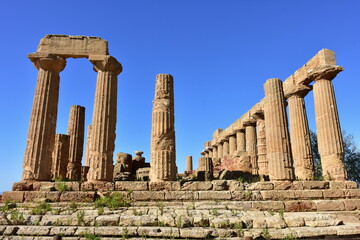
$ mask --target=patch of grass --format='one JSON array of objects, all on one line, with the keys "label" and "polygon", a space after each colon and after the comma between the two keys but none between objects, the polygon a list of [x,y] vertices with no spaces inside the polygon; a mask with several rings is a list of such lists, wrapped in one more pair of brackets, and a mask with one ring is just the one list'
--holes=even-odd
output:
[{"label": "patch of grass", "polygon": [[55,208],[57,209],[53,209],[52,213],[53,211],[53,214],[58,215],[62,212],[62,209],[60,208]]},{"label": "patch of grass", "polygon": [[217,209],[213,208],[211,208],[210,213],[211,214],[215,216],[219,216],[220,215]]},{"label": "patch of grass", "polygon": [[84,238],[87,240],[101,240],[101,238],[100,237],[93,234],[84,234]]},{"label": "patch of grass", "polygon": [[24,214],[18,211],[20,210],[16,209],[14,209],[10,211],[10,219],[12,220],[13,224],[23,224],[25,223],[25,219],[23,215]]},{"label": "patch of grass", "polygon": [[118,209],[122,207],[129,207],[130,205],[130,203],[125,199],[124,198],[122,194],[118,193],[115,193],[109,196],[105,196],[101,198],[98,198],[94,203],[94,204],[96,208],[103,207],[107,207],[111,209]]},{"label": "patch of grass", "polygon": [[269,232],[268,228],[264,228],[261,234],[262,237],[266,240],[270,240],[271,238],[271,236]]},{"label": "patch of grass", "polygon": [[73,202],[70,203],[69,207],[72,211],[76,211],[78,207],[77,203],[73,201]]},{"label": "patch of grass", "polygon": [[80,225],[84,226],[86,225],[84,217],[85,217],[85,211],[83,210],[79,210],[76,214],[77,220],[77,224]]},{"label": "patch of grass", "polygon": [[247,190],[244,192],[244,196],[245,200],[251,200],[252,195],[252,191],[251,190]]},{"label": "patch of grass", "polygon": [[267,212],[272,216],[274,216],[274,214],[275,214],[273,210],[271,210]]},{"label": "patch of grass", "polygon": [[243,234],[243,226],[241,222],[239,223],[230,224],[230,228],[237,230],[237,234],[238,236],[242,236]]},{"label": "patch of grass", "polygon": [[48,203],[44,202],[40,202],[36,207],[32,208],[30,214],[33,215],[44,215],[48,212],[52,210],[51,205]]},{"label": "patch of grass", "polygon": [[66,192],[64,191],[69,191],[69,189],[66,183],[67,182],[59,182],[57,185],[57,190],[61,193]]},{"label": "patch of grass", "polygon": [[123,231],[122,238],[123,239],[127,239],[129,234],[128,230],[125,226],[122,230]]},{"label": "patch of grass", "polygon": [[182,216],[179,216],[179,218],[177,220],[176,226],[179,228],[183,227],[182,226]]},{"label": "patch of grass", "polygon": [[279,217],[282,219],[284,219],[284,209],[280,209],[279,212]]},{"label": "patch of grass", "polygon": [[98,215],[102,215],[104,212],[104,207],[99,207],[98,210]]},{"label": "patch of grass", "polygon": [[292,234],[287,234],[283,240],[297,240],[297,238],[291,233]]}]

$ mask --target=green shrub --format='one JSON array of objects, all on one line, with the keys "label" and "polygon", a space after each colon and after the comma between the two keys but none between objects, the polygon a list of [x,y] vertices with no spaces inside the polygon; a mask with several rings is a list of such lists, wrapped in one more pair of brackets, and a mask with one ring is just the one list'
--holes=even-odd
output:
[{"label": "green shrub", "polygon": [[115,193],[109,196],[105,196],[101,198],[98,198],[94,203],[96,208],[103,207],[107,207],[111,209],[117,209],[121,207],[129,207],[130,205],[130,203],[125,199],[124,198],[122,194],[118,193]]},{"label": "green shrub", "polygon": [[31,213],[29,214],[34,215],[45,215],[47,212],[52,210],[51,206],[50,204],[45,202],[42,202],[38,204],[39,205],[31,209]]}]

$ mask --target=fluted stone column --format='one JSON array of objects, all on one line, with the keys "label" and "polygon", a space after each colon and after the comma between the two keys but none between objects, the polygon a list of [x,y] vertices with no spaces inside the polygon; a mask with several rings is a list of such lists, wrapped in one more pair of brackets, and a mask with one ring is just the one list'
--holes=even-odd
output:
[{"label": "fluted stone column", "polygon": [[70,137],[69,135],[61,134],[55,134],[54,148],[53,151],[52,158],[53,156],[52,169],[52,178],[54,179],[58,179],[60,178],[64,180],[66,176],[68,163],[69,161],[69,149]]},{"label": "fluted stone column", "polygon": [[235,154],[237,145],[236,144],[236,137],[235,135],[231,135],[229,138],[229,155],[232,156]]},{"label": "fluted stone column", "polygon": [[268,166],[268,161],[266,157],[266,134],[265,121],[262,114],[262,116],[259,116],[256,120],[256,124],[257,130],[256,128],[257,140],[257,154],[258,170],[259,168],[258,174],[262,176],[267,175],[269,175]]},{"label": "fluted stone column", "polygon": [[85,162],[85,166],[90,166],[89,159],[90,161],[89,157],[89,153],[90,149],[89,149],[91,141],[90,138],[91,140],[91,125],[92,124],[88,125],[87,135],[86,144]]},{"label": "fluted stone column", "polygon": [[227,139],[223,141],[223,157],[230,155],[229,154],[229,139],[228,141]]},{"label": "fluted stone column", "polygon": [[334,90],[331,80],[333,79],[340,70],[335,70],[332,72],[319,76],[313,86],[317,133],[318,143],[318,147],[321,159],[323,175],[325,179],[332,180],[347,180],[346,172],[344,164],[344,153],[343,142],[338,113]]},{"label": "fluted stone column", "polygon": [[64,68],[66,64],[65,59],[56,55],[50,54],[35,53],[28,56],[38,70],[38,76],[30,120],[26,147],[23,164],[23,169],[22,180],[48,181],[51,180],[52,159],[52,155],[54,144],[58,107],[59,85],[60,78],[59,74]]},{"label": "fluted stone column", "polygon": [[311,88],[304,85],[298,87],[292,91],[292,93],[287,96],[288,100],[289,115],[291,142],[292,155],[293,159],[293,164],[295,172],[295,177],[300,180],[312,180],[314,177],[314,167],[310,139],[310,134],[304,99],[304,98],[311,89]]},{"label": "fluted stone column", "polygon": [[250,119],[246,121],[243,124],[245,128],[245,137],[246,145],[245,143],[246,151],[251,158],[252,174],[258,174],[257,154],[256,153],[257,144],[256,137],[256,130],[255,125],[256,127],[256,122],[254,119]]},{"label": "fluted stone column", "polygon": [[221,159],[223,158],[223,142],[220,142],[218,145],[218,158]]},{"label": "fluted stone column", "polygon": [[208,155],[210,159],[211,158],[213,157],[213,153],[212,148],[210,149],[209,147],[208,151]]},{"label": "fluted stone column", "polygon": [[68,135],[70,136],[69,155],[69,162],[67,168],[67,178],[70,180],[77,181],[81,180],[81,175],[82,159],[83,153],[84,135],[85,113],[85,107],[77,105],[73,105],[70,110],[70,114],[68,124]]},{"label": "fluted stone column", "polygon": [[245,133],[245,129],[241,129],[236,132],[237,149],[238,152],[245,152],[246,150]]},{"label": "fluted stone column", "polygon": [[213,146],[213,152],[212,157],[214,158],[218,158],[218,149],[217,151],[218,147],[217,146]]},{"label": "fluted stone column", "polygon": [[153,103],[152,118],[151,152],[151,158],[150,181],[154,182],[171,181],[177,180],[176,179],[175,138],[174,119],[174,108],[173,77],[169,74],[158,74],[156,77],[156,84],[155,95]]},{"label": "fluted stone column", "polygon": [[115,146],[115,139],[117,103],[117,77],[122,70],[121,64],[114,58],[110,56],[90,56],[89,59],[94,65],[94,70],[98,72],[96,87],[91,130],[89,152],[89,158],[88,162],[90,166],[88,174],[88,181],[112,181],[113,177],[113,154]]},{"label": "fluted stone column", "polygon": [[193,171],[193,167],[192,156],[187,156],[186,159],[186,171],[189,172]]},{"label": "fluted stone column", "polygon": [[282,80],[273,78],[274,79],[268,79],[264,85],[265,96],[264,109],[266,132],[266,144],[267,156],[269,167],[269,174],[270,180],[294,180],[294,175],[292,161],[291,150],[285,105],[285,101],[282,84]]}]

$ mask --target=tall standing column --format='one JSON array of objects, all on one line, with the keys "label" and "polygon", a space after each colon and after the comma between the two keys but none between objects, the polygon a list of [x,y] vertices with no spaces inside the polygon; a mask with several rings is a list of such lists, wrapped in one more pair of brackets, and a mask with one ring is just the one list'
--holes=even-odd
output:
[{"label": "tall standing column", "polygon": [[216,158],[218,158],[218,152],[217,148],[219,148],[217,146],[213,146],[213,154],[212,155],[213,159]]},{"label": "tall standing column", "polygon": [[91,141],[89,147],[89,158],[88,162],[90,166],[88,174],[88,181],[112,181],[113,177],[113,153],[115,146],[115,138],[117,103],[117,75],[119,75],[122,70],[121,64],[114,58],[110,56],[90,56],[89,59],[94,65],[94,70],[98,72],[96,87],[91,130]]},{"label": "tall standing column", "polygon": [[52,178],[55,180],[60,178],[61,179],[65,180],[69,158],[69,149],[70,137],[69,135],[61,134],[55,134],[54,147],[53,152],[52,173]]},{"label": "tall standing column", "polygon": [[314,177],[314,167],[310,139],[310,134],[304,99],[304,98],[311,89],[310,87],[304,85],[302,86],[297,86],[297,88],[292,91],[292,93],[287,96],[288,100],[289,116],[292,154],[295,173],[295,177],[300,180],[312,180]]},{"label": "tall standing column", "polygon": [[192,156],[187,156],[186,159],[186,172],[190,172],[193,171],[193,167]]},{"label": "tall standing column", "polygon": [[229,140],[225,139],[223,142],[223,157],[228,156],[229,154]]},{"label": "tall standing column", "polygon": [[256,131],[257,137],[257,151],[258,167],[259,171],[258,174],[262,176],[266,176],[269,175],[268,168],[268,162],[266,156],[266,138],[265,123],[264,116],[262,115],[257,115],[256,122],[256,127],[257,127]]},{"label": "tall standing column", "polygon": [[229,138],[229,155],[232,156],[235,154],[236,148],[236,139],[235,135],[231,135]]},{"label": "tall standing column", "polygon": [[154,102],[153,100],[152,121],[151,146],[151,158],[150,181],[154,182],[171,181],[176,180],[176,152],[175,148],[174,109],[174,100],[173,77],[169,74],[158,74],[156,77],[156,84]]},{"label": "tall standing column", "polygon": [[78,181],[81,180],[81,175],[82,159],[83,153],[84,135],[85,113],[85,107],[77,105],[73,105],[70,110],[70,114],[68,124],[68,135],[70,136],[69,153],[69,162],[67,168],[67,178],[74,181]]},{"label": "tall standing column", "polygon": [[313,86],[317,133],[319,151],[321,159],[323,175],[327,180],[347,180],[346,172],[344,164],[344,153],[343,142],[335,95],[333,86],[331,81],[341,69],[335,68],[333,72],[327,73],[327,75],[319,76]]},{"label": "tall standing column", "polygon": [[86,146],[85,161],[85,166],[89,166],[88,167],[90,166],[89,159],[90,161],[89,156],[90,147],[91,139],[90,141],[91,137],[91,125],[92,124],[88,125],[87,133]]},{"label": "tall standing column", "polygon": [[223,142],[220,142],[218,145],[218,158],[221,159],[223,158]]},{"label": "tall standing column", "polygon": [[256,121],[252,119],[249,119],[243,123],[244,127],[245,127],[246,151],[249,155],[251,160],[252,172],[252,174],[258,175],[258,168],[256,152],[257,145],[256,136],[256,130],[255,125],[256,127]]},{"label": "tall standing column", "polygon": [[66,64],[66,60],[56,55],[51,54],[33,53],[28,56],[38,70],[38,76],[30,120],[26,147],[23,164],[23,169],[22,180],[51,181],[52,157],[52,153],[54,145],[58,106],[59,86],[60,79],[59,74],[64,68]]},{"label": "tall standing column", "polygon": [[284,94],[281,80],[273,78],[274,79],[268,79],[264,85],[265,96],[264,109],[266,132],[266,144],[267,156],[269,167],[269,174],[270,180],[294,180],[294,175],[292,163],[291,148],[288,129]]},{"label": "tall standing column", "polygon": [[245,129],[241,129],[236,132],[237,151],[240,152],[244,152],[246,151],[245,134]]}]

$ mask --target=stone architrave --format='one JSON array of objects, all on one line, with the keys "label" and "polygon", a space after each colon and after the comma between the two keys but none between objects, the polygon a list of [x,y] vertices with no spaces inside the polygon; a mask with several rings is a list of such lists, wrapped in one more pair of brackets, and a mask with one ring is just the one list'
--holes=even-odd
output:
[{"label": "stone architrave", "polygon": [[192,156],[186,156],[186,172],[190,172],[193,171],[193,167]]},{"label": "stone architrave", "polygon": [[236,135],[233,135],[229,136],[229,155],[232,156],[235,154],[237,145],[236,142]]},{"label": "stone architrave", "polygon": [[223,141],[223,157],[228,156],[229,154],[229,140],[225,139]]},{"label": "stone architrave", "polygon": [[257,175],[258,173],[257,152],[256,154],[257,149],[256,132],[256,121],[253,119],[249,119],[243,123],[244,128],[245,126],[246,151],[247,153],[250,157],[252,172],[252,174]]},{"label": "stone architrave", "polygon": [[245,133],[245,129],[239,129],[236,133],[237,152],[239,153],[241,152],[245,152],[246,150]]},{"label": "stone architrave", "polygon": [[259,168],[258,174],[263,177],[269,175],[268,168],[268,161],[266,157],[266,133],[265,122],[264,118],[263,113],[262,113],[255,116],[256,120],[256,124],[257,144],[257,154],[258,170]]},{"label": "stone architrave", "polygon": [[67,168],[67,178],[70,180],[77,181],[81,180],[81,175],[82,159],[83,153],[84,135],[85,113],[85,107],[77,105],[71,106],[69,119],[68,126],[68,135],[70,136],[69,155],[69,162]]},{"label": "stone architrave", "polygon": [[295,177],[300,180],[312,180],[314,177],[314,167],[311,148],[310,135],[305,105],[304,98],[311,89],[311,87],[303,85],[296,85],[291,92],[285,96],[288,100],[289,116],[291,143],[292,154],[295,174]]},{"label": "stone architrave", "polygon": [[172,181],[176,180],[176,152],[175,148],[174,109],[174,100],[173,77],[169,74],[158,74],[156,77],[156,84],[154,102],[153,100],[152,121],[151,146],[151,158],[150,181],[153,182]]},{"label": "stone architrave", "polygon": [[66,60],[60,56],[44,53],[35,53],[27,55],[39,71],[37,80],[29,126],[27,141],[23,164],[23,169],[22,180],[49,181],[51,180],[52,161],[52,154],[54,145],[58,107],[59,87],[60,78],[59,74],[64,68],[66,64]]},{"label": "stone architrave", "polygon": [[264,85],[265,96],[264,107],[264,112],[266,131],[266,147],[269,170],[269,176],[271,181],[281,180],[294,180],[294,174],[292,162],[291,150],[285,105],[285,100],[283,91],[282,82],[280,79],[272,78],[274,79],[268,79]]},{"label": "stone architrave", "polygon": [[116,59],[110,56],[101,56],[95,55],[93,56],[89,56],[89,60],[94,64],[94,70],[98,72],[95,95],[93,115],[92,119],[90,140],[88,162],[90,166],[88,174],[88,181],[112,181],[113,177],[113,153],[115,146],[115,138],[117,103],[117,76],[122,72],[122,66]]},{"label": "stone architrave", "polygon": [[344,162],[344,151],[343,142],[335,95],[334,88],[332,84],[332,80],[343,68],[335,65],[333,69],[323,72],[315,77],[315,83],[313,86],[317,133],[318,147],[322,165],[322,170],[324,178],[328,180],[346,180],[347,178]]},{"label": "stone architrave", "polygon": [[60,179],[65,180],[69,158],[69,149],[70,137],[69,135],[61,134],[55,134],[55,139],[53,152],[52,157],[53,155],[52,170],[52,177],[55,181],[55,179]]}]

